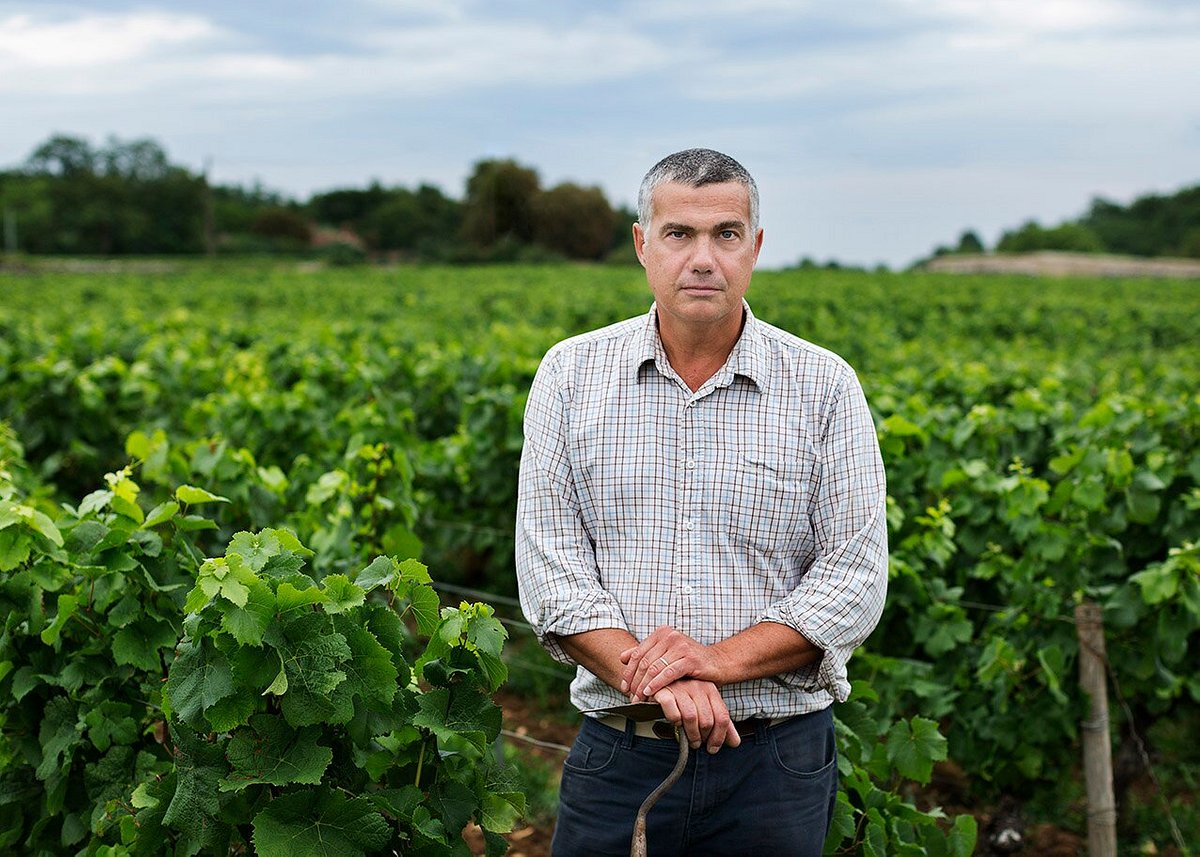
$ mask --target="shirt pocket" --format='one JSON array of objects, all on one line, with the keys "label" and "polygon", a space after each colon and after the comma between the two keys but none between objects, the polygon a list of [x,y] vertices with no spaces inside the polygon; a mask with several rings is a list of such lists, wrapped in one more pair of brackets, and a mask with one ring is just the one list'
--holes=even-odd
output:
[{"label": "shirt pocket", "polygon": [[795,460],[765,451],[746,452],[737,460],[734,472],[730,526],[730,537],[733,542],[747,545],[760,552],[771,554],[793,549],[809,530],[808,514],[809,510],[810,474]]}]

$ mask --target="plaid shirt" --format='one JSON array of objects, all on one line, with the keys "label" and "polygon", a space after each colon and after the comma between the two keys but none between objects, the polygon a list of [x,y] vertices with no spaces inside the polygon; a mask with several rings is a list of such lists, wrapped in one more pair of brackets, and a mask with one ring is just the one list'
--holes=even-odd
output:
[{"label": "plaid shirt", "polygon": [[[670,625],[707,646],[767,620],[796,629],[825,653],[820,661],[795,672],[723,686],[721,694],[733,718],[786,716],[821,709],[849,694],[845,663],[874,627],[882,612],[887,580],[885,481],[875,430],[859,381],[843,359],[755,318],[746,305],[744,330],[724,366],[694,394],[671,367],[657,335],[655,307],[646,315],[566,340],[548,351],[533,382],[527,405],[517,513],[516,566],[523,610],[543,645],[556,659],[572,664],[555,637],[606,628],[625,629],[640,641],[660,625]],[[570,689],[573,703],[583,709],[622,704],[629,700],[580,665]]]}]

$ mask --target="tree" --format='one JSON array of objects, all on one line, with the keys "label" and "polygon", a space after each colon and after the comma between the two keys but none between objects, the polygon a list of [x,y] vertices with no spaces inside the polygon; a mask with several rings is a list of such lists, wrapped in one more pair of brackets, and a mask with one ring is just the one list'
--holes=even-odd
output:
[{"label": "tree", "polygon": [[35,149],[26,162],[26,170],[33,174],[69,177],[84,174],[93,174],[96,169],[97,156],[89,143],[84,139],[63,135],[55,135]]},{"label": "tree", "polygon": [[529,244],[534,236],[533,199],[539,188],[540,180],[535,170],[522,166],[512,159],[500,160],[485,160],[477,163],[467,183],[462,233],[466,240],[480,247],[489,248],[507,239],[522,244]]},{"label": "tree", "polygon": [[586,188],[570,183],[563,183],[550,190],[538,193],[533,198],[534,237],[537,243],[573,259],[596,260],[604,258],[612,248],[615,214],[599,186]]},{"label": "tree", "polygon": [[1091,230],[1082,224],[1069,222],[1050,229],[1043,228],[1035,221],[1027,221],[1019,230],[1004,232],[996,247],[998,252],[1029,252],[1043,250],[1052,250],[1082,252],[1103,252],[1105,248],[1098,236]]},{"label": "tree", "polygon": [[311,242],[311,230],[308,220],[299,212],[287,207],[275,207],[263,210],[256,218],[250,228],[251,233],[270,240],[282,248],[299,247],[307,247]]},{"label": "tree", "polygon": [[985,252],[985,246],[976,233],[972,230],[966,230],[961,235],[957,247],[953,252],[960,254],[980,254]]},{"label": "tree", "polygon": [[58,134],[36,148],[27,160],[22,171],[5,179],[7,203],[21,223],[21,247],[32,252],[97,253],[101,254],[197,252],[203,245],[204,180],[183,168],[171,165],[163,148],[150,138],[124,142],[112,136],[98,151],[85,140]]}]

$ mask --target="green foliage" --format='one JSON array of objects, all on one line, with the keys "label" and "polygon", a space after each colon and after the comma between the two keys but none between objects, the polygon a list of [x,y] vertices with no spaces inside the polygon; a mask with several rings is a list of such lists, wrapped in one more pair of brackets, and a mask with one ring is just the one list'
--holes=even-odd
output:
[{"label": "green foliage", "polygon": [[534,238],[538,243],[571,259],[596,260],[604,258],[612,248],[615,215],[600,187],[585,188],[569,182],[535,194],[532,202],[533,212]]},{"label": "green foliage", "polygon": [[[314,554],[286,529],[236,533],[220,557],[199,556],[184,507],[229,501],[200,487],[181,485],[148,516],[138,503],[142,491],[128,468],[109,476],[105,487],[52,517],[6,478],[0,482],[0,537],[3,541],[0,595],[6,618],[0,645],[0,676],[7,700],[0,709],[0,843],[27,853],[58,853],[62,847],[115,854],[223,853],[251,848],[261,854],[464,853],[458,833],[472,817],[487,831],[493,851],[524,810],[524,800],[497,769],[491,747],[500,730],[500,711],[489,699],[506,675],[500,658],[506,632],[484,604],[441,609],[426,567],[416,561],[379,557],[353,574],[312,575]],[[20,449],[9,443],[1,470],[7,474]],[[432,638],[420,657],[416,634]]]},{"label": "green foliage", "polygon": [[1200,186],[1193,186],[1169,195],[1148,194],[1138,198],[1126,206],[1102,199],[1095,199],[1080,222],[1094,232],[1111,252],[1145,256],[1181,256],[1200,257],[1200,246],[1195,243],[1197,225],[1200,221]]},{"label": "green foliage", "polygon": [[80,138],[56,136],[35,148],[21,172],[0,174],[0,197],[17,222],[20,249],[36,253],[195,253],[202,249],[204,181],[181,167],[172,166],[159,144],[147,139],[124,142],[113,137],[99,150]]},{"label": "green foliage", "polygon": [[463,238],[480,247],[489,248],[507,239],[527,245],[534,237],[533,199],[539,190],[540,180],[535,170],[522,166],[512,159],[502,160],[486,160],[478,162],[467,182],[462,231]]},{"label": "green foliage", "polygon": [[958,816],[951,824],[940,807],[922,811],[904,797],[905,783],[929,784],[934,763],[947,758],[947,743],[934,721],[919,717],[891,720],[872,687],[862,680],[856,682],[852,698],[838,709],[835,722],[839,751],[838,762],[841,785],[831,830],[824,849],[827,855],[855,854],[874,855],[900,854],[969,857],[974,851],[977,835],[976,821],[969,815]]},{"label": "green foliage", "polygon": [[[648,299],[638,271],[602,267],[414,268],[306,273],[280,267],[186,266],[157,276],[33,274],[9,277],[0,306],[0,419],[11,420],[17,434],[0,432],[0,468],[14,484],[0,528],[6,604],[29,652],[64,651],[93,639],[85,623],[113,615],[103,644],[69,668],[0,655],[3,689],[55,716],[25,724],[6,750],[36,788],[70,757],[79,729],[89,749],[83,765],[124,765],[144,781],[146,751],[161,766],[167,752],[124,737],[154,732],[166,717],[139,718],[175,653],[160,622],[180,633],[185,598],[216,623],[189,645],[177,720],[252,731],[266,712],[296,730],[315,729],[356,699],[346,648],[380,671],[379,651],[343,626],[382,596],[395,556],[418,557],[444,580],[511,594],[512,523],[524,396],[542,353],[559,338],[645,311]],[[1199,716],[1196,544],[1200,544],[1200,386],[1193,352],[1198,298],[1192,283],[867,274],[810,270],[757,274],[751,300],[757,315],[840,352],[859,370],[875,416],[889,477],[890,592],[881,627],[851,663],[851,682],[870,685],[878,699],[858,696],[871,722],[839,731],[841,754],[864,772],[844,776],[843,835],[860,850],[911,843],[896,825],[940,752],[927,723],[941,726],[947,757],[970,778],[969,803],[1018,792],[1057,817],[1073,796],[1081,699],[1071,609],[1085,597],[1104,606],[1112,673],[1144,730]],[[433,648],[419,668],[426,681],[500,680],[491,637],[464,635],[455,617],[437,634],[441,607],[420,586],[396,602]],[[481,714],[460,740],[473,754],[497,724],[442,687],[414,712],[428,741]],[[287,530],[315,553],[294,570],[314,582],[264,580],[260,552],[235,534]],[[96,675],[140,676],[155,657],[162,664],[143,696],[103,697],[116,722],[104,726],[76,700]],[[240,675],[233,651],[276,653],[259,682],[278,711],[250,710],[223,690]],[[314,648],[298,630],[269,632],[282,599],[289,611],[307,611],[341,636]],[[373,619],[368,632],[415,670],[421,655],[394,624]],[[180,779],[208,774],[166,773],[137,793],[164,813]],[[162,573],[146,598],[124,597],[142,578],[121,571],[120,553]],[[448,827],[411,809],[423,834],[435,841]],[[220,794],[225,802],[254,790],[316,787],[264,783]],[[43,559],[52,549],[88,555],[78,566]],[[406,733],[388,739],[388,754],[414,748]],[[66,520],[57,498],[86,496]],[[1163,780],[1187,784],[1167,755]],[[94,303],[107,308],[103,318],[76,309]],[[44,522],[43,514],[64,538],[57,548]],[[119,473],[132,458],[139,481]]]},{"label": "green foliage", "polygon": [[1052,250],[1082,252],[1102,252],[1105,248],[1100,238],[1086,226],[1076,223],[1065,223],[1052,228],[1044,228],[1032,220],[1016,230],[1006,231],[999,240],[996,247],[997,252],[1028,252],[1044,250]]}]

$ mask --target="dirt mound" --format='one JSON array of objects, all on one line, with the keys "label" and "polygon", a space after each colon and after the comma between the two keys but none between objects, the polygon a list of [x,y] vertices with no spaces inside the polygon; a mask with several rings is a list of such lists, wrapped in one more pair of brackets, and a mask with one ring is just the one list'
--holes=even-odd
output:
[{"label": "dirt mound", "polygon": [[1032,253],[1016,254],[947,255],[931,260],[922,266],[926,271],[977,274],[986,273],[1024,274],[1038,276],[1135,277],[1200,278],[1200,260],[1168,258],[1149,258],[1054,251],[1042,251]]}]

